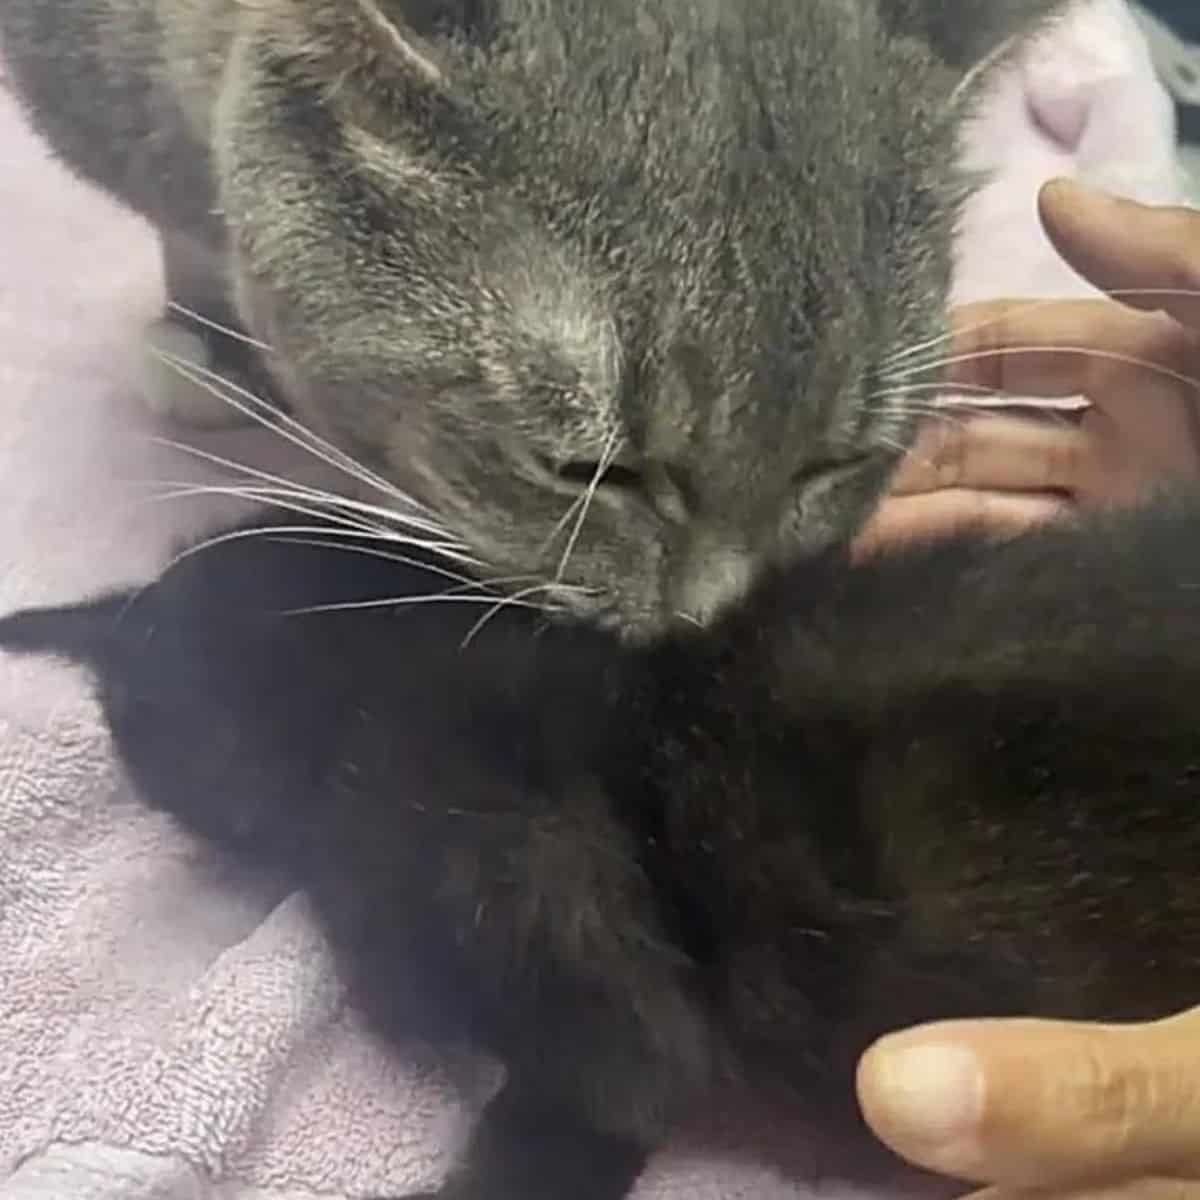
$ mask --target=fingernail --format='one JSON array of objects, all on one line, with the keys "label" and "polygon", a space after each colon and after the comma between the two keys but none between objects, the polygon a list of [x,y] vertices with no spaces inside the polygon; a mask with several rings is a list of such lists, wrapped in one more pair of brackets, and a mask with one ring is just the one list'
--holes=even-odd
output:
[{"label": "fingernail", "polygon": [[911,1043],[904,1039],[884,1039],[870,1053],[873,1076],[871,1116],[892,1141],[937,1151],[939,1159],[949,1156],[957,1161],[971,1152],[983,1113],[984,1097],[983,1075],[974,1052],[963,1046],[945,1043]]}]

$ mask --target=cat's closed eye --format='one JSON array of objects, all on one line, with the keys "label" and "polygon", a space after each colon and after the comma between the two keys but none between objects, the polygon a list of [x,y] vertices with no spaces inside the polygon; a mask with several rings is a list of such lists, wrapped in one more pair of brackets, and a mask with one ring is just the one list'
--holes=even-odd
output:
[{"label": "cat's closed eye", "polygon": [[641,473],[629,464],[616,461],[606,463],[598,460],[573,459],[562,462],[555,462],[548,458],[542,458],[542,467],[560,481],[582,489],[592,489],[602,487],[632,491],[640,489],[644,482]]},{"label": "cat's closed eye", "polygon": [[601,486],[629,489],[636,489],[642,485],[642,475],[631,466],[617,462],[606,464],[598,461],[572,460],[551,468],[556,476],[564,481],[584,487]]},{"label": "cat's closed eye", "polygon": [[695,490],[685,470],[668,463],[637,463],[615,459],[610,462],[580,458],[558,463],[543,458],[542,466],[558,480],[582,491],[597,491],[604,489],[643,501],[658,513],[661,518],[672,524],[685,524],[696,509]]}]

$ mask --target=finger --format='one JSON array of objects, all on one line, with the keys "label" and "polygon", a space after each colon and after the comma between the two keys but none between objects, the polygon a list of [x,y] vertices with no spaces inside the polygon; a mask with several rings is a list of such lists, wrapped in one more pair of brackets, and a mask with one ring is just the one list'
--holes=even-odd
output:
[{"label": "finger", "polygon": [[913,1162],[948,1175],[1009,1187],[1043,1188],[1140,1175],[1176,1175],[1200,1161],[1200,1009],[1172,1021],[1134,1026],[1097,1026],[1033,1020],[948,1022],[883,1038],[860,1061],[858,1085],[864,1116],[882,1141]]},{"label": "finger", "polygon": [[1093,445],[1090,436],[1077,426],[1009,416],[985,416],[963,421],[933,421],[925,427],[891,483],[892,495],[905,495],[958,487],[1020,492],[1073,491],[1083,481]]},{"label": "finger", "polygon": [[1094,190],[1070,180],[1054,180],[1043,187],[1039,197],[1039,211],[1046,234],[1067,263],[1100,289],[1116,294],[1122,302],[1140,308],[1164,310],[1184,325],[1200,330],[1200,212],[1184,207],[1149,206]]},{"label": "finger", "polygon": [[1070,514],[1071,506],[1061,498],[1015,493],[991,492],[962,488],[886,499],[854,543],[854,557],[860,560],[899,543],[932,540],[975,528],[998,539],[1014,536],[1032,527]]},{"label": "finger", "polygon": [[963,1200],[1200,1200],[1200,1183],[1195,1180],[1152,1177],[1136,1179],[1129,1182],[1066,1190],[1027,1190],[992,1187],[981,1189],[963,1198]]},{"label": "finger", "polygon": [[1169,479],[1195,477],[1200,471],[1200,414],[1196,405],[1168,396],[1154,394],[1155,389],[1117,391],[1102,407],[1094,406],[1081,417],[1080,431],[1089,440],[1090,454],[1081,467],[1080,479],[1072,497],[1078,502],[1136,502]]},{"label": "finger", "polygon": [[1200,351],[1193,335],[1166,314],[1137,312],[1107,300],[1068,300],[1043,303],[1009,299],[976,303],[957,309],[953,315],[954,345],[944,362],[948,387],[961,384],[1017,395],[1052,397],[1084,395],[1097,400],[1114,388],[1114,378],[1137,385],[1147,379],[1164,381],[1181,390],[1200,396],[1200,381],[1193,377],[1200,363]]}]

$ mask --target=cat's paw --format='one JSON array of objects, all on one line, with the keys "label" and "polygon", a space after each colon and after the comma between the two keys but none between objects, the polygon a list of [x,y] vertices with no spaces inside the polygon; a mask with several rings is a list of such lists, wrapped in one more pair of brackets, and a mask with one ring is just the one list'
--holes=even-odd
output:
[{"label": "cat's paw", "polygon": [[[142,337],[141,386],[147,405],[152,412],[180,424],[202,429],[226,428],[246,423],[251,419],[226,397],[233,394],[232,388],[213,376],[228,377],[213,361],[209,344],[203,336],[169,317],[162,317],[147,326]],[[236,377],[229,381],[235,386],[241,386]]]}]

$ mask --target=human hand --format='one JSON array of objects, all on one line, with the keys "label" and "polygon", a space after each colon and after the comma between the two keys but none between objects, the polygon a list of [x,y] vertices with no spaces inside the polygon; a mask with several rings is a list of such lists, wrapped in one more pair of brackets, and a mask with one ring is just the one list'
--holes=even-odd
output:
[{"label": "human hand", "polygon": [[1092,405],[1079,420],[988,415],[931,421],[898,471],[889,494],[858,542],[861,552],[913,536],[927,536],[974,523],[1001,534],[1065,514],[1080,506],[1130,502],[1169,476],[1200,475],[1200,213],[1187,209],[1145,206],[1092,191],[1066,180],[1045,186],[1038,205],[1046,232],[1066,262],[1117,300],[1047,301],[1002,300],[965,306],[953,314],[953,334],[944,357],[913,356],[915,378],[944,368],[948,387],[1025,396],[1085,396]]},{"label": "human hand", "polygon": [[[1066,261],[1120,301],[1000,302],[970,306],[955,315],[955,338],[946,362],[951,383],[1026,396],[1087,396],[1093,407],[1073,426],[989,416],[930,427],[898,473],[892,491],[860,544],[865,551],[888,541],[978,523],[1001,533],[1069,512],[1076,506],[1128,502],[1168,477],[1200,475],[1200,212],[1142,206],[1057,182],[1042,191],[1042,224]],[[872,1046],[860,1063],[857,1088],[864,1115],[881,1140],[918,1165],[985,1186],[973,1200],[1012,1200],[1035,1193],[1040,1200],[1200,1200],[1200,1008],[1159,1023],[1111,1026],[1021,1020],[942,1023],[894,1035]]]},{"label": "human hand", "polygon": [[865,1053],[858,1068],[858,1096],[867,1122],[884,1143],[916,1165],[984,1186],[970,1200],[1071,1200],[1196,1200],[1200,1195],[1200,1008],[1166,1020],[1145,1024],[1113,1026],[1026,1020],[953,1021],[921,1027],[883,1038]]}]

